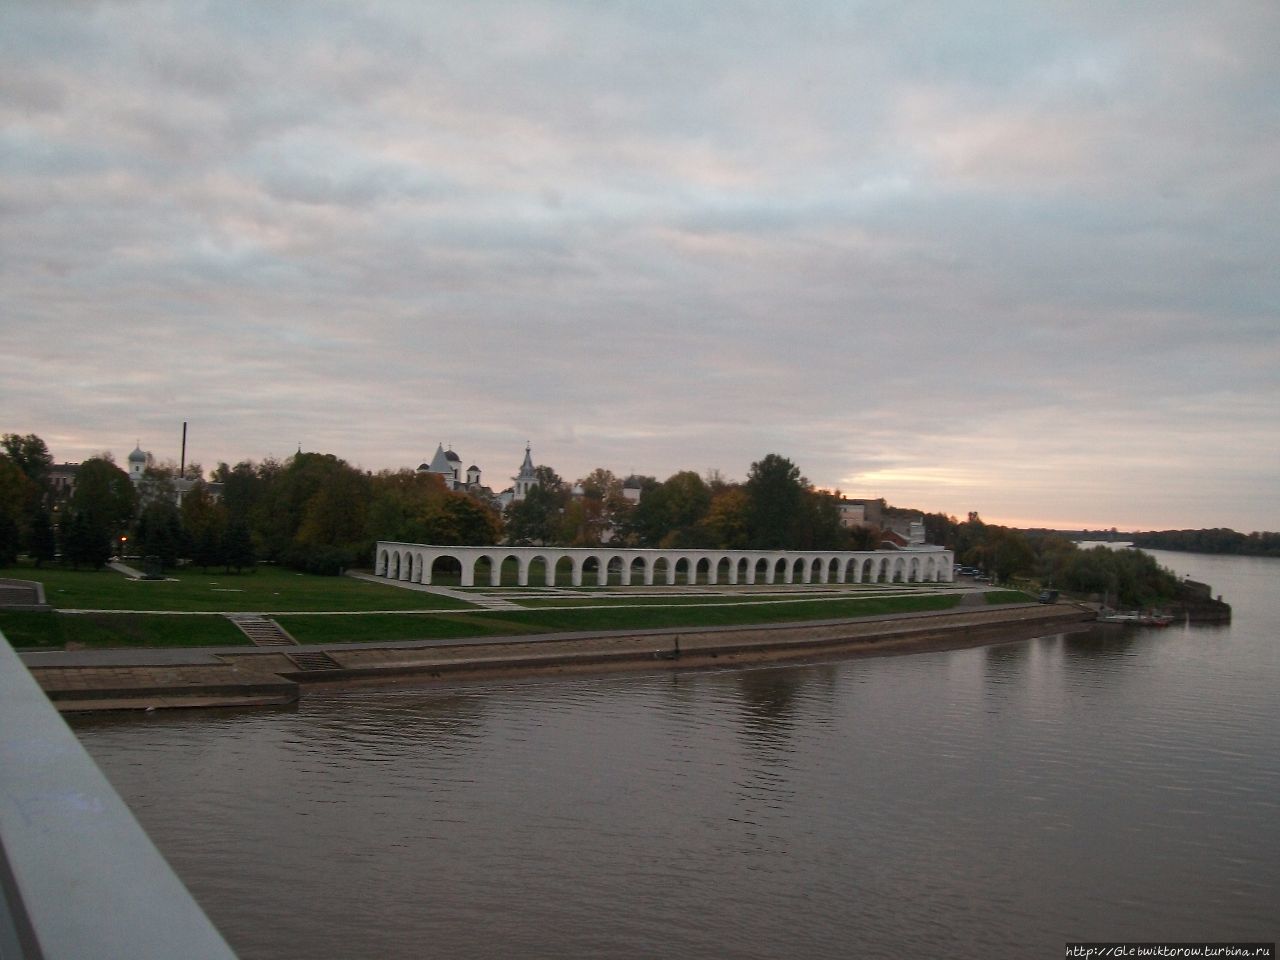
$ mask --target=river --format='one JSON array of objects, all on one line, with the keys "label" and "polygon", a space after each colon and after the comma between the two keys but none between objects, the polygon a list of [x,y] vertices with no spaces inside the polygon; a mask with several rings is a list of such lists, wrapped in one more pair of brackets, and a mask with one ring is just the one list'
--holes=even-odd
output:
[{"label": "river", "polygon": [[1276,941],[1280,930],[1280,560],[1153,552],[1165,566],[1211,583],[1236,609],[1232,625],[1159,629],[1114,627],[978,649],[744,669],[366,688],[310,696],[294,708],[83,717],[71,721],[82,740],[241,958],[530,958],[1057,957],[1067,940]]}]

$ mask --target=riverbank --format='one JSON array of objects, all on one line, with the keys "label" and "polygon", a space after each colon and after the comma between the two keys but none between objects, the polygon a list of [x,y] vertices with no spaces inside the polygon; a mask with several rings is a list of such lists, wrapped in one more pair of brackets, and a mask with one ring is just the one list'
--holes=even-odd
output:
[{"label": "riverbank", "polygon": [[692,669],[828,656],[881,656],[1006,642],[1074,628],[1092,620],[1095,611],[1075,605],[1010,604],[985,608],[966,608],[771,625],[546,634],[533,637],[482,637],[460,640],[311,645],[305,648],[236,648],[140,649],[28,652],[20,655],[52,702],[63,712],[289,704],[306,695],[307,688],[345,684],[424,682],[512,675],[657,669]]}]

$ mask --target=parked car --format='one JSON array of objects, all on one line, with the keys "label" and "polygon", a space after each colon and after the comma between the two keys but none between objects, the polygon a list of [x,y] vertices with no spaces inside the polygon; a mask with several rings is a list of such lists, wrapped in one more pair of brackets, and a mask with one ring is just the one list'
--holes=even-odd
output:
[{"label": "parked car", "polygon": [[1038,602],[1045,604],[1058,603],[1059,594],[1059,590],[1047,589],[1038,594]]}]

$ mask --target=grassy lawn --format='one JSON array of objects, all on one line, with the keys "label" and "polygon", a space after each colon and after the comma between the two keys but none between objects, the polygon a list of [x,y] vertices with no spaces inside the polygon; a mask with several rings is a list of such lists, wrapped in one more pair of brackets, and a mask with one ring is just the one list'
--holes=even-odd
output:
[{"label": "grassy lawn", "polygon": [[13,566],[0,569],[0,577],[42,581],[48,603],[56,608],[69,609],[150,611],[260,612],[273,613],[286,611],[468,609],[467,604],[450,598],[342,577],[326,577],[303,574],[277,567],[261,566],[251,573],[227,574],[186,569],[171,574],[172,579],[160,581],[132,580],[109,569],[92,572],[66,570],[54,567]]},{"label": "grassy lawn", "polygon": [[216,615],[166,616],[143,614],[72,614],[13,612],[0,612],[0,629],[14,648],[37,649],[62,649],[68,644],[90,648],[113,647],[190,647],[236,645],[250,645],[249,639],[225,618]]},{"label": "grassy lawn", "polygon": [[549,632],[713,626],[731,626],[851,617],[903,612],[949,609],[958,603],[959,595],[823,600],[758,604],[734,604],[692,608],[685,606],[666,608],[629,604],[615,608],[586,607],[569,610],[485,611],[424,616],[402,615],[380,615],[331,617],[299,615],[282,616],[277,619],[301,643],[359,642],[545,633]]},{"label": "grassy lawn", "polygon": [[[580,607],[585,608],[623,604],[638,606],[678,606],[689,605],[761,603],[774,601],[783,602],[794,602],[802,600],[825,601],[864,600],[858,593],[872,593],[880,597],[886,593],[885,589],[856,591],[847,589],[839,592],[803,592],[799,590],[777,593],[744,592],[732,594],[708,594],[660,595],[639,593],[622,598],[615,595],[594,597],[570,596],[549,596],[512,598],[513,602],[530,609],[549,607]],[[912,596],[905,592],[895,592],[895,596]]]},{"label": "grassy lawn", "polygon": [[302,644],[379,642],[405,640],[440,639],[495,635],[514,635],[547,631],[534,627],[521,627],[496,618],[491,612],[426,615],[402,614],[379,614],[340,616],[325,616],[301,614],[281,616],[275,619]]},{"label": "grassy lawn", "polygon": [[[217,612],[259,612],[272,615],[302,643],[379,641],[600,630],[728,626],[843,618],[898,612],[949,609],[959,601],[959,595],[927,595],[907,589],[892,597],[864,595],[885,590],[883,585],[823,593],[781,589],[772,595],[750,588],[720,596],[657,596],[640,592],[628,597],[538,597],[519,601],[526,610],[478,609],[455,599],[347,578],[309,576],[267,566],[249,574],[231,575],[185,570],[166,581],[134,581],[112,571],[86,572],[20,566],[0,569],[0,576],[43,581],[48,602],[56,608],[104,611],[87,614],[0,612],[0,629],[15,647],[36,648],[131,646],[213,646],[247,644],[248,640]],[[986,595],[990,603],[1028,600],[1024,594],[1008,591]],[[196,615],[166,615],[166,611],[194,611]],[[336,616],[320,615],[324,611],[342,612]]]},{"label": "grassy lawn", "polygon": [[1023,592],[1016,590],[996,590],[987,592],[984,596],[988,605],[989,604],[1026,603],[1035,600],[1035,597]]}]

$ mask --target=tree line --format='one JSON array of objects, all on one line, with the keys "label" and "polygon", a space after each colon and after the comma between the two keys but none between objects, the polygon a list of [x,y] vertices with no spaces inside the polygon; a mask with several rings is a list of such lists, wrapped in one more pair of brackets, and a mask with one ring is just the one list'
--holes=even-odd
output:
[{"label": "tree line", "polygon": [[[549,467],[536,467],[539,481],[523,501],[513,503],[504,514],[505,533],[509,543],[567,546],[596,546],[606,539],[621,546],[660,548],[833,550],[870,549],[879,543],[879,531],[845,528],[841,523],[838,494],[814,488],[790,459],[772,453],[751,464],[745,483],[725,480],[717,470],[704,477],[693,471],[679,471],[661,482],[651,476],[620,478],[600,467],[570,486]],[[638,501],[627,495],[628,485],[638,493]]]},{"label": "tree line", "polygon": [[679,471],[660,483],[655,477],[628,478],[640,499],[628,496],[623,479],[600,467],[570,486],[549,466],[536,467],[539,482],[526,497],[501,511],[488,496],[448,490],[439,476],[409,470],[366,472],[331,454],[301,452],[283,461],[220,463],[205,482],[197,465],[180,478],[176,466],[150,463],[138,485],[106,453],[79,464],[72,495],[58,500],[51,485],[52,456],[39,436],[5,434],[0,459],[0,564],[9,564],[23,551],[39,565],[57,557],[72,567],[98,568],[120,552],[162,569],[184,560],[202,568],[249,569],[262,560],[310,572],[331,573],[368,563],[377,540],[463,545],[518,544],[593,546],[608,541],[620,546],[749,549],[872,549],[879,543],[880,531],[842,527],[837,494],[815,489],[788,458],[772,453],[751,464],[745,483],[728,482],[715,470],[705,478],[692,471]]},{"label": "tree line", "polygon": [[1106,596],[1115,606],[1148,607],[1169,603],[1179,595],[1179,581],[1171,572],[1161,567],[1152,556],[1136,550],[1115,550],[1102,545],[1085,550],[1065,536],[1048,531],[1027,531],[983,522],[975,511],[963,522],[942,513],[924,514],[927,541],[953,549],[957,563],[986,571],[997,582],[1024,580],[1076,594]]},{"label": "tree line", "polygon": [[[24,551],[39,565],[59,556],[68,566],[96,568],[121,551],[162,569],[184,560],[203,569],[250,570],[261,560],[325,575],[368,564],[377,540],[450,545],[521,545],[594,546],[606,541],[622,546],[660,548],[838,550],[876,549],[885,534],[874,527],[843,527],[838,494],[814,488],[790,459],[773,452],[752,463],[744,483],[682,470],[662,481],[650,476],[622,479],[601,467],[569,485],[550,466],[537,466],[538,483],[525,498],[500,511],[488,496],[448,490],[439,476],[410,470],[366,472],[331,454],[301,452],[283,461],[219,463],[209,476],[221,492],[217,497],[196,466],[186,472],[190,485],[178,502],[176,465],[150,464],[138,485],[105,454],[79,464],[73,495],[60,502],[50,485],[51,455],[39,436],[6,434],[0,444],[0,565],[10,564]],[[885,507],[885,516],[923,517],[927,541],[952,549],[959,564],[981,568],[999,583],[1021,578],[1073,592],[1107,594],[1123,604],[1149,606],[1176,596],[1177,579],[1139,551],[1081,550],[1068,538],[1046,531],[1024,531],[983,522],[976,512],[962,522],[946,514]],[[1261,547],[1275,542],[1271,534],[1256,537]]]},{"label": "tree line", "polygon": [[1280,532],[1256,532],[1245,534],[1229,528],[1209,528],[1142,532],[1131,535],[1135,546],[1172,550],[1215,554],[1280,557]]}]

